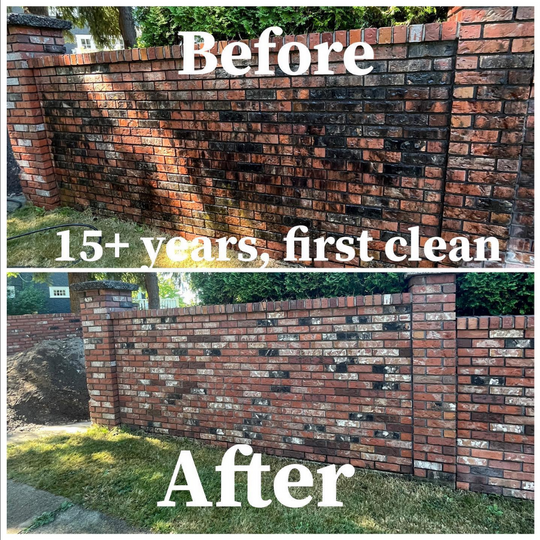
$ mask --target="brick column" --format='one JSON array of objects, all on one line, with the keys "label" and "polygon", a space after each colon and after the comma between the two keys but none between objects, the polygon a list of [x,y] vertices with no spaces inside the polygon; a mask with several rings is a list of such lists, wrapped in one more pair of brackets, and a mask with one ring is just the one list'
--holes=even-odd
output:
[{"label": "brick column", "polygon": [[73,284],[71,290],[81,291],[81,315],[85,353],[87,383],[90,396],[90,414],[92,422],[103,425],[115,426],[120,424],[120,412],[116,371],[116,363],[114,325],[111,316],[112,312],[122,311],[133,308],[131,297],[131,292],[138,289],[137,285],[116,281],[91,281]]},{"label": "brick column", "polygon": [[412,295],[412,351],[413,373],[413,473],[417,477],[455,484],[456,462],[456,371],[457,367],[456,350],[456,274],[444,273],[435,275],[431,274],[418,274],[409,277],[409,291]]},{"label": "brick column", "polygon": [[447,240],[457,236],[466,236],[472,239],[482,236],[493,236],[499,239],[502,258],[509,264],[529,264],[531,260],[533,231],[532,224],[532,180],[531,153],[532,137],[526,130],[532,126],[529,104],[532,99],[534,44],[534,12],[532,7],[505,7],[471,8],[452,8],[450,18],[459,22],[457,51],[444,212],[442,227],[443,237]]},{"label": "brick column", "polygon": [[37,86],[32,65],[32,58],[65,53],[63,31],[72,27],[70,22],[54,18],[12,13],[7,16],[7,124],[14,155],[21,169],[20,175],[22,188],[25,195],[33,204],[49,209],[59,206],[60,199],[46,127],[40,100],[40,90]]}]

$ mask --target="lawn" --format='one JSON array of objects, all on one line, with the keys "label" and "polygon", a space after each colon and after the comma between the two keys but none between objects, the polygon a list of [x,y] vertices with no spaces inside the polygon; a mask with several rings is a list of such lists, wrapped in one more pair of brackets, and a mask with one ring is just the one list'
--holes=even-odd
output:
[{"label": "lawn", "polygon": [[[273,476],[281,467],[295,462],[263,455],[263,464],[271,465],[271,472],[263,473],[263,498],[274,501],[267,508],[257,509],[247,506],[246,473],[236,473],[237,500],[243,503],[241,508],[208,507],[204,508],[186,507],[184,503],[191,500],[188,492],[174,492],[172,498],[178,505],[174,508],[157,507],[156,503],[164,498],[180,450],[191,450],[207,499],[215,503],[220,497],[220,475],[214,469],[221,461],[224,450],[189,440],[147,435],[125,429],[108,429],[95,426],[84,433],[51,437],[8,446],[8,477],[71,499],[75,503],[125,520],[133,526],[157,533],[450,533],[458,534],[499,533],[534,533],[534,507],[532,502],[458,491],[393,475],[357,470],[353,478],[339,478],[337,489],[337,499],[345,502],[342,508],[319,508],[320,492],[320,476],[314,473],[321,465],[307,462],[315,479],[315,488],[291,488],[291,494],[298,499],[312,494],[313,499],[306,507],[298,509],[287,508],[277,503],[273,491]],[[237,463],[246,462],[250,459],[237,456]]]},{"label": "lawn", "polygon": [[[168,240],[172,236],[149,226],[142,226],[134,222],[120,220],[113,217],[107,218],[93,215],[89,209],[81,212],[65,207],[50,211],[28,205],[9,215],[7,221],[7,236],[10,237],[47,227],[71,223],[81,223],[91,225],[102,231],[102,246],[115,240],[115,233],[119,233],[121,242],[130,244],[130,248],[120,249],[120,257],[114,258],[114,250],[106,248],[100,260],[92,262],[80,261],[76,264],[55,261],[61,254],[61,238],[56,234],[66,229],[55,229],[8,241],[7,246],[7,265],[12,268],[33,267],[112,268],[139,268],[144,265],[150,265],[150,259],[140,237],[164,237]],[[228,256],[231,260],[227,262],[192,261],[190,254],[197,244],[191,243],[185,260],[181,262],[173,262],[167,257],[164,245],[161,249],[153,268],[256,268],[262,265],[261,261],[245,262],[238,260],[238,252],[228,249]],[[72,227],[70,235],[71,256],[77,259],[82,248],[84,227]],[[270,261],[268,268],[285,266],[275,261]],[[217,257],[217,249],[213,248],[213,256]]]}]

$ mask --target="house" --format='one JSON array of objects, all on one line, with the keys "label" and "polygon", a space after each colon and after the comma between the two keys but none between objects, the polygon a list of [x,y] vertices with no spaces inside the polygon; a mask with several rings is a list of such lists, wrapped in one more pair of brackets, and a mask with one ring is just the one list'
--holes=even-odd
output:
[{"label": "house", "polygon": [[33,279],[34,274],[30,273],[21,273],[13,277],[8,277],[7,284],[7,298],[16,299],[26,287],[33,287],[43,292],[46,299],[44,307],[38,313],[67,313],[71,312],[69,286],[67,273],[53,273],[47,274],[45,282],[38,282]]}]

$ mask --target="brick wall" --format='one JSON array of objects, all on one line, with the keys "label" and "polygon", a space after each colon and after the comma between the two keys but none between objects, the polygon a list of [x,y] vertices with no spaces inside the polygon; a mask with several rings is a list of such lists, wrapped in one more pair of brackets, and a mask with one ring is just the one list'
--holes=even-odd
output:
[{"label": "brick wall", "polygon": [[351,463],[358,467],[407,474],[475,491],[533,498],[533,316],[456,318],[455,274],[416,274],[409,278],[409,292],[400,294],[211,306],[161,310],[132,311],[131,292],[136,286],[119,282],[87,282],[73,285],[81,294],[91,418],[97,424],[134,426],[153,432],[190,437],[225,446],[245,441],[265,453],[331,463]]},{"label": "brick wall", "polygon": [[13,316],[7,316],[7,354],[9,355],[24,351],[44,340],[51,340],[82,336],[82,327],[81,318],[77,315],[67,313],[65,314],[44,314]]},{"label": "brick wall", "polygon": [[451,19],[459,21],[460,27],[455,70],[454,91],[443,225],[443,237],[447,239],[467,233],[482,236],[496,236],[506,249],[508,263],[532,263],[533,243],[533,118],[534,7],[499,7],[495,8],[464,8],[454,13]]},{"label": "brick wall", "polygon": [[31,64],[33,59],[44,56],[50,58],[52,54],[65,53],[63,30],[71,28],[71,23],[57,19],[18,14],[8,14],[7,57],[7,123],[14,156],[21,168],[20,181],[24,194],[35,204],[50,209],[58,206],[60,200],[58,179],[55,175],[54,164],[46,122],[41,105],[41,95],[35,79],[35,72]]},{"label": "brick wall", "polygon": [[533,444],[534,426],[534,316],[505,316],[501,317],[470,317],[458,319],[458,395],[457,484],[459,488],[533,499],[534,479],[534,448]]},{"label": "brick wall", "polygon": [[[230,76],[221,68],[205,76],[180,76],[181,52],[178,46],[38,58],[31,61],[54,159],[54,170],[62,203],[151,224],[187,237],[254,236],[260,249],[281,260],[284,254],[283,237],[293,225],[308,225],[311,236],[355,236],[367,229],[374,239],[371,266],[395,266],[384,255],[384,242],[397,234],[407,237],[410,226],[419,226],[422,240],[432,236],[497,236],[509,264],[530,264],[532,249],[532,111],[531,104],[533,13],[522,8],[455,9],[447,23],[285,37],[313,47],[321,42],[339,41],[345,45],[362,39],[375,47],[374,72],[361,78],[345,73],[340,52],[330,57],[336,76],[286,76],[278,70],[273,77]],[[226,43],[218,43],[214,52],[218,55]],[[277,39],[278,50],[285,40]]]}]

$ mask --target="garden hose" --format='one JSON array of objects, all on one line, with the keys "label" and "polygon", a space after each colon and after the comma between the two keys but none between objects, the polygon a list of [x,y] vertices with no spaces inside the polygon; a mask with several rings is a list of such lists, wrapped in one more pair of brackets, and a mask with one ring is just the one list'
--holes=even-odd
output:
[{"label": "garden hose", "polygon": [[[91,229],[96,231],[100,230],[96,227],[91,225],[79,223],[69,223],[65,224],[52,226],[47,227],[24,233],[7,238],[7,242],[8,241],[39,233],[61,228],[76,227],[83,227]],[[77,264],[83,260],[80,258],[75,261],[65,266],[66,267],[73,266]],[[101,246],[102,241],[102,237],[98,237],[98,242]],[[28,268],[24,266],[20,268]]]}]

